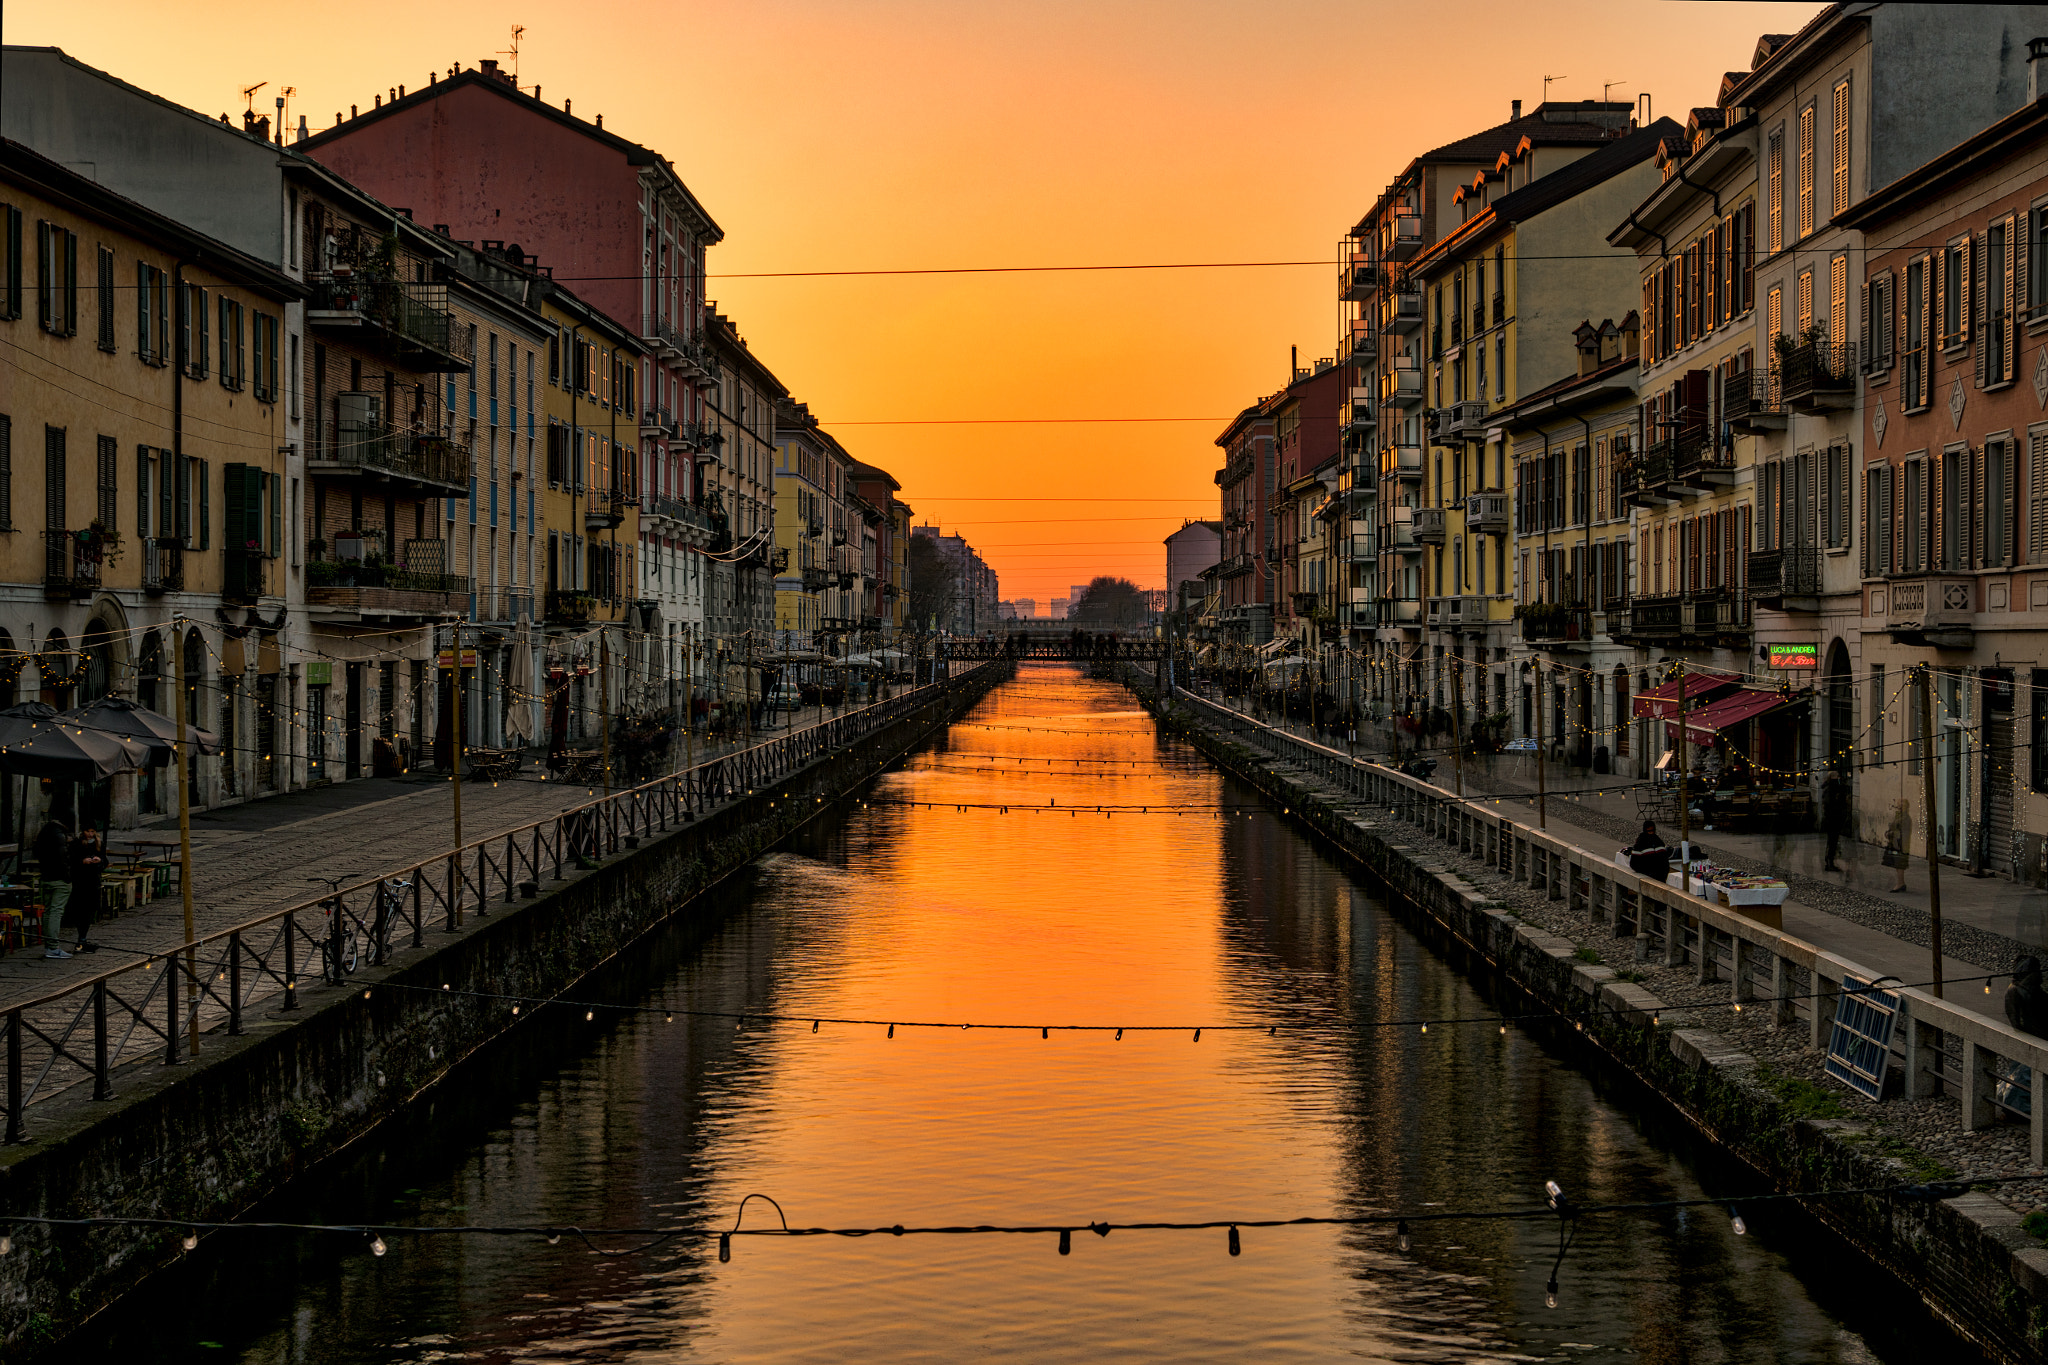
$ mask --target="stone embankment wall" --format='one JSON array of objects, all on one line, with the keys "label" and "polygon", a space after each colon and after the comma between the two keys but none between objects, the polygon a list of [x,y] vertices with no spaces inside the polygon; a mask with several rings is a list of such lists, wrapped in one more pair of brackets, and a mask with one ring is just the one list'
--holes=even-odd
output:
[{"label": "stone embankment wall", "polygon": [[[1829,984],[1817,971],[1796,978],[1780,964],[1776,999],[1745,995],[1751,980],[1740,939],[1720,951],[1703,905],[1690,921],[1675,890],[1654,907],[1647,887],[1627,910],[1629,928],[1661,925],[1676,936],[1677,950],[1650,954],[1652,934],[1628,934],[1620,968],[1603,964],[1600,953],[1531,920],[1570,924],[1569,916],[1538,914],[1531,904],[1593,905],[1588,926],[1600,920],[1599,894],[1580,873],[1500,822],[1456,821],[1447,792],[1373,767],[1374,800],[1233,734],[1231,727],[1186,702],[1162,710],[1152,674],[1125,665],[1114,672],[1164,724],[1383,882],[1412,926],[1460,968],[1502,992],[1556,1011],[1557,1038],[1631,1074],[1779,1192],[1900,1185],[1953,1175],[1871,1119],[1883,1106],[1835,1103],[1829,1089],[1793,1081],[1755,1055],[1761,1039],[1775,1035],[1784,1050],[1823,1036],[1834,1000],[1822,990],[1812,1006],[1786,997]],[[2048,1362],[2048,1247],[2023,1227],[2020,1212],[1982,1186],[1947,1199],[1855,1195],[1803,1201],[1803,1207],[1921,1297],[1935,1317],[2000,1362]],[[1702,983],[1659,995],[1638,982],[1652,978]],[[2008,1146],[2027,1152],[2026,1125],[2004,1125]],[[1607,921],[1620,933],[1625,916],[1612,889]],[[1654,955],[1678,964],[1678,971],[1651,970]],[[1731,1000],[1754,999],[1746,1014],[1731,1015]],[[1706,966],[1695,965],[1705,926]],[[1509,881],[1534,893],[1502,894]]]},{"label": "stone embankment wall", "polygon": [[701,928],[698,918],[715,913],[702,893],[774,846],[933,735],[1014,670],[1001,663],[984,665],[891,727],[817,760],[778,783],[709,811],[683,828],[541,887],[537,898],[494,909],[489,916],[349,978],[351,989],[309,992],[297,1012],[251,1014],[244,1036],[208,1035],[198,1056],[175,1068],[152,1062],[124,1068],[111,1101],[61,1097],[32,1109],[32,1141],[0,1149],[0,1232],[12,1232],[13,1253],[0,1258],[0,1339],[6,1360],[32,1360],[177,1254],[183,1229],[49,1229],[6,1221],[8,1214],[230,1220],[311,1167],[366,1136],[474,1054],[538,1019],[532,1008],[517,1014],[514,999],[556,996],[653,935]]}]

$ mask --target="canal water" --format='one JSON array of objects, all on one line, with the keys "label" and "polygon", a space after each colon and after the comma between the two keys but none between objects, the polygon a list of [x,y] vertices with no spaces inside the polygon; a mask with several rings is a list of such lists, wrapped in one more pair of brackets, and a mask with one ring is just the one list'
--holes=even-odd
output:
[{"label": "canal water", "polygon": [[[700,941],[649,951],[586,996],[665,1008],[901,1021],[1125,1025],[1114,1034],[758,1023],[553,1008],[411,1115],[262,1211],[275,1218],[425,1224],[730,1225],[745,1195],[772,1195],[794,1225],[835,1226],[1232,1219],[1532,1208],[1550,1179],[1583,1202],[1675,1200],[1752,1188],[1647,1097],[1518,1027],[1386,1024],[1489,1014],[1499,1007],[1426,948],[1367,886],[1188,748],[1162,736],[1123,690],[1064,666],[1029,665],[943,737],[722,892],[730,910]],[[1389,1229],[1247,1229],[1235,1258],[1222,1231],[1081,1233],[1062,1257],[1052,1235],[738,1239],[727,1265],[702,1238],[601,1258],[572,1238],[394,1238],[380,1259],[355,1236],[220,1234],[87,1331],[76,1357],[301,1363],[482,1361],[716,1362],[937,1361],[1858,1361],[1964,1357],[1840,1245],[1788,1212],[1757,1206],[1741,1239],[1714,1208],[1587,1219],[1559,1272],[1558,1307],[1544,1306],[1558,1235],[1550,1220],[1417,1223],[1405,1253]]]}]

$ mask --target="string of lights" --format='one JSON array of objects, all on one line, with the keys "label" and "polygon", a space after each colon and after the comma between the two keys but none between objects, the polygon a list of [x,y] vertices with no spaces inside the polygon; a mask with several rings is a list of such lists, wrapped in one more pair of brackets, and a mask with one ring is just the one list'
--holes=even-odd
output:
[{"label": "string of lights", "polygon": [[[179,1234],[181,1250],[195,1252],[201,1234],[271,1232],[336,1236],[362,1240],[372,1257],[387,1255],[390,1240],[465,1237],[532,1239],[554,1247],[569,1237],[599,1257],[642,1254],[678,1241],[715,1242],[720,1263],[730,1263],[734,1238],[841,1238],[961,1236],[1045,1236],[1055,1238],[1059,1255],[1071,1255],[1074,1234],[1091,1233],[1104,1240],[1115,1232],[1225,1232],[1228,1255],[1242,1255],[1244,1231],[1320,1227],[1391,1230],[1397,1251],[1412,1252],[1417,1228],[1472,1222],[1558,1221],[1558,1251],[1546,1283],[1546,1307],[1556,1308],[1560,1303],[1559,1273],[1583,1218],[1656,1215],[1712,1207],[1728,1211],[1733,1236],[1749,1235],[1742,1209],[1842,1198],[1881,1198],[1893,1202],[1930,1203],[1958,1197],[1973,1190],[2039,1178],[2030,1176],[1968,1174],[1946,1179],[1674,1199],[1578,1204],[1553,1179],[1545,1182],[1542,1204],[1450,1210],[1438,1208],[1316,1215],[1056,1222],[904,1223],[827,1226],[791,1225],[780,1202],[765,1194],[751,1193],[738,1202],[731,1227],[702,1224],[587,1227],[576,1224],[417,1224],[191,1220],[158,1217],[10,1215],[0,1220],[0,1255],[15,1254],[14,1231],[23,1228],[84,1231],[116,1228]],[[748,1207],[758,1199],[775,1211],[773,1225],[745,1226]],[[637,1238],[636,1246],[608,1249],[599,1242]]]},{"label": "string of lights", "polygon": [[[665,1025],[679,1018],[730,1021],[738,1033],[749,1026],[806,1025],[815,1034],[825,1026],[886,1030],[885,1039],[894,1039],[896,1028],[954,1032],[1039,1032],[1043,1041],[1055,1033],[1108,1034],[1120,1042],[1124,1034],[1189,1034],[1198,1043],[1204,1033],[1264,1034],[1269,1037],[1361,1028],[1412,1030],[1424,1035],[1433,1027],[1489,1026],[1504,1035],[1509,1024],[1537,1021],[1573,1022],[1575,1032],[1583,1032],[1583,1023],[1554,1008],[1519,1013],[1404,1017],[1396,1019],[1283,1020],[1188,1023],[1128,1023],[931,1020],[886,1016],[854,1017],[769,1010],[699,1009],[666,1005],[640,1005],[510,993],[453,989],[448,982],[437,987],[411,983],[390,982],[363,988],[363,999],[373,999],[375,991],[388,990],[488,1001],[510,1006],[515,1015],[550,1009],[583,1012],[586,1023],[598,1016],[660,1018]],[[1745,1001],[1668,1006],[1673,1012],[1688,1014],[1726,1007],[1736,1014],[1759,1006],[1921,988],[1932,981],[1902,982],[1882,976],[1863,987],[1752,997]],[[2011,974],[1994,973],[1944,980],[1949,985],[1983,982],[1986,995],[1991,982]],[[1652,1016],[1652,1027],[1661,1027],[1661,1011]]]}]

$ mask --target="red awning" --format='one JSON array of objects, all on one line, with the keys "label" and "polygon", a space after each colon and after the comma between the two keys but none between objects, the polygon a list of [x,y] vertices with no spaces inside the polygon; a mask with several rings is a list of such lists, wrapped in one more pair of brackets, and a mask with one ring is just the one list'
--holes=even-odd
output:
[{"label": "red awning", "polygon": [[[1687,713],[1684,722],[1687,740],[1695,744],[1709,744],[1720,732],[1803,698],[1788,698],[1777,692],[1745,687]],[[1676,740],[1678,727],[1675,720],[1666,722],[1667,733]]]},{"label": "red awning", "polygon": [[[1688,708],[1696,707],[1739,685],[1739,678],[1705,672],[1688,672],[1684,679],[1684,700]],[[1663,685],[1634,697],[1633,713],[1636,718],[1654,717],[1669,718],[1676,716],[1679,702],[1679,682],[1675,678]]]}]

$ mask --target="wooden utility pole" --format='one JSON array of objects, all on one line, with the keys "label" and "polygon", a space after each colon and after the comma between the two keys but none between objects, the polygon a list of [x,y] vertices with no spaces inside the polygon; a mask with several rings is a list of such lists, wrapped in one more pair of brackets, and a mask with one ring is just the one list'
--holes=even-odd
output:
[{"label": "wooden utility pole", "polygon": [[451,767],[454,848],[458,854],[463,846],[462,785],[464,749],[463,736],[463,715],[465,698],[462,686],[461,655],[462,627],[458,624],[451,627],[452,640],[450,682],[452,726]]},{"label": "wooden utility pole", "polygon": [[181,617],[172,622],[174,715],[177,737],[174,751],[178,789],[180,881],[184,936],[187,944],[186,961],[188,1000],[192,1006],[189,1022],[189,1052],[195,1056],[201,1047],[197,1007],[196,936],[193,905],[189,785],[193,768],[189,761],[189,723],[184,658],[186,625]]},{"label": "wooden utility pole", "polygon": [[1538,761],[1537,765],[1539,829],[1547,829],[1547,747],[1545,737],[1544,715],[1546,704],[1543,681],[1541,655],[1534,659],[1534,682],[1533,686],[1536,720]]},{"label": "wooden utility pole", "polygon": [[1919,669],[1921,762],[1923,775],[1925,841],[1924,848],[1928,865],[1930,922],[1931,980],[1933,994],[1940,999],[1943,995],[1942,911],[1940,895],[1936,803],[1935,753],[1932,720],[1933,694],[1930,668],[1922,664]]},{"label": "wooden utility pole", "polygon": [[1452,663],[1454,683],[1453,706],[1455,784],[1456,794],[1461,798],[1463,793],[1463,756],[1462,713],[1464,700],[1463,687],[1463,662],[1461,656],[1454,656]]},{"label": "wooden utility pole", "polygon": [[[1679,774],[1678,781],[1678,816],[1681,864],[1689,857],[1689,803],[1687,791],[1689,772],[1689,756],[1686,727],[1686,680],[1684,660],[1677,662],[1677,697]],[[1685,882],[1681,867],[1681,884]]]}]

